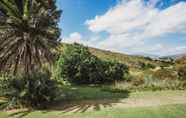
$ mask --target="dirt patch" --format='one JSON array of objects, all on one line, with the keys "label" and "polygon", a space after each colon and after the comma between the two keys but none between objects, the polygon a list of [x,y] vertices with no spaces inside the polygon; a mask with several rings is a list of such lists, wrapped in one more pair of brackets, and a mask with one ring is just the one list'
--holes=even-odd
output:
[{"label": "dirt patch", "polygon": [[179,104],[185,104],[186,102],[186,96],[176,96],[172,97],[164,96],[166,97],[162,96],[160,97],[155,97],[147,99],[143,98],[139,99],[128,99],[122,100],[121,99],[122,103],[117,103],[114,105],[112,106],[117,107],[123,107],[127,108],[134,107],[142,107],[157,106],[164,105]]}]

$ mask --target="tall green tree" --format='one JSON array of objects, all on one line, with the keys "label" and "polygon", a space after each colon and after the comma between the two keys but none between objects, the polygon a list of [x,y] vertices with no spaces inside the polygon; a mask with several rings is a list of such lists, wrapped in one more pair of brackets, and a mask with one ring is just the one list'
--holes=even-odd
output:
[{"label": "tall green tree", "polygon": [[58,22],[60,17],[61,11],[57,9],[55,4],[55,0],[0,0],[0,70],[11,70],[15,74],[20,70],[24,71],[26,74],[30,74],[35,68],[41,67],[42,64],[46,62],[51,62],[54,56],[52,52],[53,49],[56,48],[60,41],[59,37],[60,35],[60,30],[58,27]]}]

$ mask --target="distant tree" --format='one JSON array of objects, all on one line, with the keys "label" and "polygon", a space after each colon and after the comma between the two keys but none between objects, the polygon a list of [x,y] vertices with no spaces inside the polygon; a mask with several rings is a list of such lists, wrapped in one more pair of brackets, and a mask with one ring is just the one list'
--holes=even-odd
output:
[{"label": "distant tree", "polygon": [[59,42],[60,30],[58,27],[58,22],[60,17],[61,11],[57,9],[55,4],[55,0],[0,0],[0,70],[8,70],[13,69],[14,74],[18,73],[17,72],[20,66],[26,74],[30,74],[35,67],[41,67],[43,62],[52,62],[53,56],[51,49],[56,48]]}]

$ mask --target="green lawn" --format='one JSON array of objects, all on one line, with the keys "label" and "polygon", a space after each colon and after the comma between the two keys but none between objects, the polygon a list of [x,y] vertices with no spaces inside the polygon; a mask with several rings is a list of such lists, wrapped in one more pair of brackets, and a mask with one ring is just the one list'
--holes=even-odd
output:
[{"label": "green lawn", "polygon": [[[112,99],[117,99],[134,98],[142,98],[146,97],[161,96],[171,96],[175,95],[179,96],[182,95],[186,96],[186,91],[184,90],[175,90],[157,91],[152,91],[132,92],[132,93],[128,91],[114,92],[107,90],[105,90],[105,87],[103,88],[99,86],[94,87],[80,86],[76,86],[72,87],[65,87],[62,89],[65,94],[66,94],[65,99],[69,100],[67,101],[88,100]],[[62,97],[63,99],[63,96]]]},{"label": "green lawn", "polygon": [[155,107],[134,108],[127,108],[123,109],[119,108],[114,109],[110,108],[106,108],[101,110],[87,112],[77,113],[65,113],[61,111],[42,111],[26,112],[22,112],[13,114],[0,113],[0,118],[41,118],[186,118],[186,104],[182,104],[184,105],[171,105]]},{"label": "green lawn", "polygon": [[[129,96],[130,93],[127,91],[125,91],[121,93],[115,93],[103,90],[102,87],[98,86],[94,87],[80,86],[69,87],[67,86],[68,87],[63,87],[62,89],[66,96],[65,95],[65,99],[72,101],[83,100],[91,100],[108,99],[118,99],[130,97]],[[63,99],[63,96],[62,97]]]},{"label": "green lawn", "polygon": [[[186,101],[186,91],[159,91],[151,92],[153,91],[139,92],[134,92],[132,93],[125,91],[117,93],[102,90],[100,87],[80,87],[66,87],[62,89],[69,94],[64,98],[63,94],[60,98],[59,101],[52,106],[46,110],[41,111],[37,110],[31,111],[22,111],[0,112],[0,118],[105,118],[161,118],[186,118]],[[130,107],[130,102],[137,102],[134,104],[138,104],[138,100],[141,101],[140,106]],[[141,106],[141,102],[145,106]],[[146,106],[146,104],[150,104],[150,106]],[[67,102],[61,102],[65,100]],[[161,103],[167,103],[165,104],[159,104]]]}]

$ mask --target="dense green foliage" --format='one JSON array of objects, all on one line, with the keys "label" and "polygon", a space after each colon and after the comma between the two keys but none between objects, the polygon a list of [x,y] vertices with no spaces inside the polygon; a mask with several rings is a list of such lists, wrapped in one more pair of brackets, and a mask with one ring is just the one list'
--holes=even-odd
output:
[{"label": "dense green foliage", "polygon": [[15,76],[10,76],[1,79],[0,88],[1,86],[1,96],[7,99],[7,104],[5,105],[12,107],[20,105],[22,106],[43,107],[49,102],[53,101],[56,96],[57,90],[57,84],[55,80],[51,80],[50,74],[43,72],[39,72],[43,65],[47,63],[47,62],[51,63],[55,60],[54,52],[60,42],[59,38],[60,34],[60,30],[58,26],[58,21],[60,17],[61,11],[57,9],[56,2],[55,0],[0,0],[0,71],[8,71],[9,75],[10,73]]},{"label": "dense green foliage", "polygon": [[116,62],[112,62],[100,60],[100,59],[93,55],[89,52],[88,48],[78,44],[73,44],[75,45],[69,45],[64,48],[62,53],[58,61],[57,60],[58,77],[68,81],[75,84],[96,84],[107,83],[112,82],[118,80],[124,80],[124,77],[127,73],[128,75],[128,67],[123,64]]},{"label": "dense green foliage", "polygon": [[[183,66],[185,63],[185,58],[175,61],[168,58],[157,60],[146,57],[125,55],[118,53],[114,53],[86,47],[80,44],[66,45],[61,52],[54,53],[60,42],[59,38],[60,34],[60,30],[58,27],[58,19],[59,21],[61,11],[56,8],[55,0],[0,0],[0,70],[9,71],[13,72],[15,76],[2,76],[0,79],[0,95],[5,101],[0,104],[3,107],[9,108],[22,107],[43,108],[57,99],[62,101],[67,100],[116,99],[117,103],[119,99],[128,97],[130,91],[151,90],[186,90],[186,66]],[[72,84],[81,85],[95,85],[90,87],[86,86],[82,89],[72,85],[62,88],[58,81],[66,81]],[[56,59],[56,64],[50,71],[41,71],[41,67],[46,64],[48,70],[49,68],[46,62],[53,62],[53,59]],[[177,69],[177,65],[183,65]],[[54,72],[52,78],[50,72]],[[16,72],[20,71],[19,76]],[[64,90],[62,95],[61,89]]]},{"label": "dense green foliage", "polygon": [[104,76],[107,80],[108,78],[108,81],[112,82],[115,81],[126,80],[127,75],[128,77],[128,72],[129,68],[125,65],[121,63],[112,61],[102,61],[103,71],[103,73],[106,75]]},{"label": "dense green foliage", "polygon": [[4,107],[8,107],[9,108],[21,106],[34,107],[41,108],[46,106],[47,104],[47,103],[51,102],[57,97],[59,93],[58,84],[55,80],[51,80],[50,77],[50,73],[46,72],[38,72],[29,77],[9,77],[1,78],[0,86],[1,92],[6,99],[7,97],[7,103],[4,104]]},{"label": "dense green foliage", "polygon": [[59,21],[61,11],[58,10],[55,4],[55,0],[0,0],[0,70],[12,71],[16,74],[18,70],[24,71],[25,73],[30,74],[33,69],[41,67],[42,64],[46,62],[51,62],[53,58],[53,54],[51,50],[56,48],[59,42],[60,30],[58,27],[58,19]]}]

